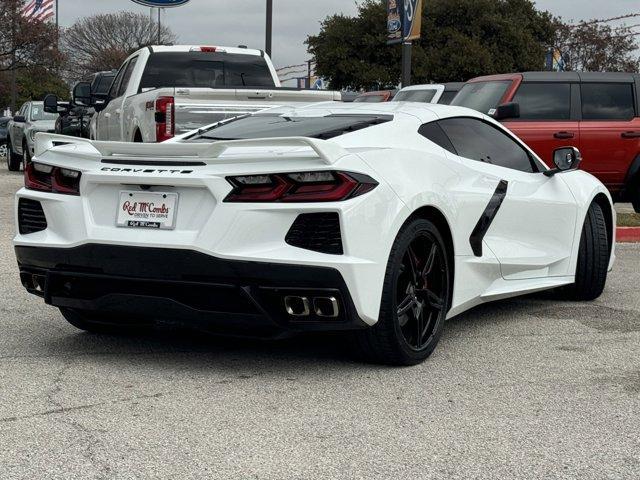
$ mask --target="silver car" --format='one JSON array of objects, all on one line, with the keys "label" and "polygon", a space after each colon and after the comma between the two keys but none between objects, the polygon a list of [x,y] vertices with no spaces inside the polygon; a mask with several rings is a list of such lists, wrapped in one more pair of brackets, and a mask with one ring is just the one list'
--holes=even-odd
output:
[{"label": "silver car", "polygon": [[9,123],[7,130],[7,164],[10,171],[18,171],[21,164],[29,162],[34,152],[34,146],[35,134],[38,132],[55,132],[55,122],[58,115],[45,112],[43,108],[43,102],[30,101],[23,104],[20,109]]}]

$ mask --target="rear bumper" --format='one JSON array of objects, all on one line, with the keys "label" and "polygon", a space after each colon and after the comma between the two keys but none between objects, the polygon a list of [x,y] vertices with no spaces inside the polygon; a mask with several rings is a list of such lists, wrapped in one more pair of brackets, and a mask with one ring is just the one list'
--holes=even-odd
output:
[{"label": "rear bumper", "polygon": [[[230,260],[222,259],[191,250],[88,244],[77,247],[63,248],[15,246],[22,283],[29,292],[42,297],[49,305],[113,314],[114,319],[183,324],[212,331],[251,336],[272,335],[288,331],[342,330],[364,328],[365,324],[358,315],[345,281],[337,269],[323,267]],[[340,308],[336,318],[320,317],[311,308],[308,316],[295,317],[286,312],[284,297],[288,295],[308,297],[312,306],[314,297],[335,297]]]}]

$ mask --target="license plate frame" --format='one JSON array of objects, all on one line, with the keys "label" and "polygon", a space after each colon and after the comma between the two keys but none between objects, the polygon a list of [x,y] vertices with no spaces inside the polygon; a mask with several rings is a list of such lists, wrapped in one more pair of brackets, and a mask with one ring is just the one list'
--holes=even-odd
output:
[{"label": "license plate frame", "polygon": [[159,192],[120,190],[118,199],[115,222],[117,227],[124,228],[138,228],[164,230],[175,230],[179,196],[176,192]]}]

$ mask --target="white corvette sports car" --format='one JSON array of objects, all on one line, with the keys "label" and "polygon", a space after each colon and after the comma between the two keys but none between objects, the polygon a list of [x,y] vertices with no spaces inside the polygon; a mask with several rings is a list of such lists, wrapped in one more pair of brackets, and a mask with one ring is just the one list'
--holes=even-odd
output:
[{"label": "white corvette sports car", "polygon": [[399,103],[379,104],[324,104],[273,110],[220,123],[168,144],[109,143],[38,133],[35,157],[25,173],[25,187],[17,193],[15,249],[24,288],[60,309],[67,321],[84,330],[103,331],[160,322],[178,322],[213,331],[254,336],[318,330],[354,330],[358,345],[372,360],[393,364],[415,364],[426,358],[437,345],[445,319],[484,302],[557,287],[560,296],[587,301],[600,296],[614,258],[615,212],[607,189],[591,175],[578,170],[579,152],[570,146],[555,151],[556,168],[548,169],[532,150],[491,118],[461,107]]}]

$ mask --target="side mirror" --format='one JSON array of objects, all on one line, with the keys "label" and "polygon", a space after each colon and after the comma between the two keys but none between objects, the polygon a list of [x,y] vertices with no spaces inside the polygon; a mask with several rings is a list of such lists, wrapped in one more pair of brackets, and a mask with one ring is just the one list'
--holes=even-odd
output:
[{"label": "side mirror", "polygon": [[579,165],[582,160],[582,156],[579,150],[575,147],[564,147],[555,150],[554,153],[553,158],[556,168],[543,172],[545,175],[550,177],[558,173],[574,170],[578,169]]},{"label": "side mirror", "polygon": [[510,102],[499,105],[493,112],[490,112],[494,119],[498,121],[513,118],[520,118],[520,108],[518,102]]},{"label": "side mirror", "polygon": [[73,93],[73,103],[77,105],[86,106],[90,106],[92,102],[91,93],[91,84],[88,82],[79,82],[74,86]]},{"label": "side mirror", "polygon": [[44,97],[44,111],[48,113],[59,113],[58,110],[58,99],[56,95],[52,94],[49,94]]},{"label": "side mirror", "polygon": [[26,117],[22,115],[16,115],[13,117],[13,121],[17,123],[25,123],[26,121]]}]

